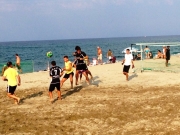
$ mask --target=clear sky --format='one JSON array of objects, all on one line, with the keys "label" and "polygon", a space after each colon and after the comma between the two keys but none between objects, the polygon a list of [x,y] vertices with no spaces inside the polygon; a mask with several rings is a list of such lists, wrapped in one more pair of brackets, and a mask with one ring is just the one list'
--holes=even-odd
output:
[{"label": "clear sky", "polygon": [[119,37],[147,36],[172,35],[180,35],[180,0],[0,0],[0,42],[5,41],[16,41],[39,40],[64,39],[94,38]]}]

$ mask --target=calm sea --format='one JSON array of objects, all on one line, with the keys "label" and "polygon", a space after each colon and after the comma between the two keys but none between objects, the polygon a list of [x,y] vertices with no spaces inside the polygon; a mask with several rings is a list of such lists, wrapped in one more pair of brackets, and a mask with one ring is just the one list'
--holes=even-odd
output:
[{"label": "calm sea", "polygon": [[[74,58],[72,54],[75,50],[74,49],[77,45],[81,47],[82,51],[84,51],[89,57],[91,61],[93,59],[92,58],[96,57],[96,52],[97,46],[101,46],[103,53],[103,61],[105,62],[107,61],[106,54],[109,48],[110,49],[114,52],[113,53],[117,60],[121,60],[124,56],[124,54],[122,54],[122,50],[127,47],[128,47],[133,43],[157,42],[180,42],[180,36],[150,36],[148,37],[130,37],[112,38],[108,38],[86,39],[77,39],[59,40],[55,40],[33,41],[27,41],[5,42],[0,42],[0,69],[1,69],[3,65],[7,63],[7,61],[11,61],[15,64],[15,54],[17,53],[21,57],[22,65],[27,69],[23,69],[24,72],[29,72],[43,70],[47,68],[48,61],[50,61],[55,60],[59,66],[63,67],[64,66],[63,57],[65,55],[69,56],[69,59],[73,62]],[[171,47],[171,54],[175,54],[180,52],[180,47]],[[152,46],[148,47],[154,52],[152,53],[156,53],[158,49],[162,50],[162,47],[150,47]],[[53,57],[51,58],[47,58],[45,53],[49,51],[53,51]]]}]

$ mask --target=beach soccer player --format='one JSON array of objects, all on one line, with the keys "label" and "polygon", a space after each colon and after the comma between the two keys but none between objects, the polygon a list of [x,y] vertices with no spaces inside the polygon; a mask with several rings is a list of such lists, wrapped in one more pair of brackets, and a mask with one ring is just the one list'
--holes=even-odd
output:
[{"label": "beach soccer player", "polygon": [[97,60],[98,58],[98,63],[101,63],[101,66],[103,64],[102,57],[102,50],[98,45],[97,47],[97,58],[98,56]]},{"label": "beach soccer player", "polygon": [[81,73],[85,76],[87,84],[89,85],[89,79],[86,73],[87,69],[88,70],[87,66],[84,62],[84,58],[86,55],[86,53],[80,50],[82,49],[78,46],[75,47],[76,52],[73,53],[73,54],[76,58],[75,65],[76,63],[76,85],[78,85],[78,80],[80,72],[83,72]]},{"label": "beach soccer player", "polygon": [[15,65],[20,72],[22,72],[21,65],[20,66],[21,60],[18,54],[15,54],[16,60],[16,64]]},{"label": "beach soccer player", "polygon": [[65,74],[64,76],[60,83],[62,88],[64,82],[69,78],[70,78],[71,88],[72,90],[73,88],[73,75],[74,77],[73,68],[71,61],[69,61],[68,56],[64,56],[65,68],[62,70],[67,72]]},{"label": "beach soccer player", "polygon": [[17,104],[19,104],[20,100],[20,98],[15,95],[15,91],[17,87],[17,84],[19,87],[21,83],[21,79],[18,73],[13,67],[12,62],[8,62],[7,65],[8,68],[6,69],[3,75],[2,80],[7,81],[8,81],[7,91],[7,95],[9,98],[13,98],[14,99],[14,103]]},{"label": "beach soccer player", "polygon": [[132,68],[134,68],[133,59],[133,58],[132,54],[131,54],[129,49],[126,49],[126,52],[124,60],[123,59],[122,66],[124,63],[123,71],[123,73],[126,77],[127,82],[128,80],[128,75],[131,64],[132,62]]},{"label": "beach soccer player", "polygon": [[53,94],[52,93],[55,89],[56,87],[57,90],[58,98],[56,99],[61,100],[61,96],[60,85],[60,78],[63,74],[63,73],[62,69],[58,66],[56,66],[56,62],[54,61],[51,62],[52,67],[50,69],[50,77],[52,78],[49,88],[49,93],[51,104],[53,101]]},{"label": "beach soccer player", "polygon": [[165,62],[166,68],[168,66],[168,62],[170,59],[170,46],[167,46],[166,51],[165,49],[165,53],[166,57],[165,55],[166,60],[166,64]]}]

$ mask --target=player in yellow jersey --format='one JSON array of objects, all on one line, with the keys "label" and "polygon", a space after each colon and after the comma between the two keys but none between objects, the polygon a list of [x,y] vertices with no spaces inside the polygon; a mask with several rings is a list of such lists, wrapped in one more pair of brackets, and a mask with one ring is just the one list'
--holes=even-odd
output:
[{"label": "player in yellow jersey", "polygon": [[73,88],[73,78],[74,74],[73,71],[73,67],[71,61],[69,61],[68,56],[64,56],[65,68],[64,67],[63,71],[67,71],[66,72],[62,80],[61,81],[61,87],[62,87],[64,82],[69,78],[70,78],[71,88],[72,90]]},{"label": "player in yellow jersey", "polygon": [[16,105],[17,104],[20,102],[20,98],[14,95],[16,94],[14,93],[18,84],[19,87],[21,83],[21,81],[20,77],[17,71],[13,68],[12,63],[13,62],[9,62],[7,63],[8,69],[6,69],[3,75],[2,80],[7,81],[8,81],[7,92],[7,96],[14,99]]}]

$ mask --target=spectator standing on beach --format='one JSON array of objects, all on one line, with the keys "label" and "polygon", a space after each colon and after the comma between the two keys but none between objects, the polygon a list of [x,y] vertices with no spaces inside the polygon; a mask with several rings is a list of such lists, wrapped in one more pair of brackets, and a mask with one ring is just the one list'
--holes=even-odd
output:
[{"label": "spectator standing on beach", "polygon": [[68,56],[64,56],[65,68],[63,68],[63,71],[66,71],[65,76],[64,74],[63,80],[62,78],[60,85],[61,83],[61,87],[62,87],[64,82],[69,78],[70,78],[71,88],[72,90],[73,88],[73,75],[74,77],[73,69],[71,61],[69,61]]},{"label": "spectator standing on beach", "polygon": [[58,98],[56,99],[61,100],[61,96],[60,85],[60,78],[63,74],[63,73],[62,69],[58,66],[56,66],[56,62],[54,61],[52,61],[51,64],[52,68],[51,66],[50,71],[49,73],[51,78],[51,82],[49,88],[49,94],[51,103],[53,103],[53,96],[52,92],[56,89],[55,88],[57,89]]},{"label": "spectator standing on beach", "polygon": [[109,49],[107,53],[107,57],[110,63],[112,63],[112,59],[113,55],[112,51]]},{"label": "spectator standing on beach", "polygon": [[98,63],[101,63],[101,66],[103,64],[102,57],[102,50],[98,45],[97,50]]},{"label": "spectator standing on beach", "polygon": [[16,60],[16,64],[15,65],[20,72],[22,72],[21,65],[20,66],[21,60],[18,54],[15,54]]},{"label": "spectator standing on beach", "polygon": [[150,50],[147,45],[144,50],[146,57],[147,58],[149,58],[149,54]]},{"label": "spectator standing on beach", "polygon": [[132,54],[131,54],[129,49],[126,49],[126,52],[125,57],[122,63],[122,66],[124,63],[123,71],[123,73],[126,77],[127,82],[128,80],[128,75],[131,63],[132,63],[132,68],[134,68],[133,59],[133,58]]},{"label": "spectator standing on beach", "polygon": [[163,54],[163,58],[166,59],[166,46],[163,46],[163,52],[162,50]]},{"label": "spectator standing on beach", "polygon": [[21,79],[18,73],[13,67],[12,62],[8,62],[7,65],[8,68],[6,69],[3,75],[2,80],[4,81],[8,81],[7,91],[7,95],[9,98],[13,98],[14,99],[14,103],[17,104],[19,104],[20,100],[20,98],[15,95],[15,91],[17,87],[17,85],[20,86],[21,84]]},{"label": "spectator standing on beach", "polygon": [[165,55],[166,53],[166,68],[168,66],[168,62],[170,59],[170,46],[167,46],[165,53],[166,51]]},{"label": "spectator standing on beach", "polygon": [[76,58],[75,62],[74,62],[76,65],[76,85],[78,85],[78,82],[79,74],[81,74],[81,73],[85,76],[87,84],[89,85],[89,79],[87,75],[87,71],[88,73],[89,71],[86,64],[84,62],[84,58],[86,55],[86,53],[80,50],[82,49],[78,46],[75,47],[76,52],[73,53],[73,54]]}]

